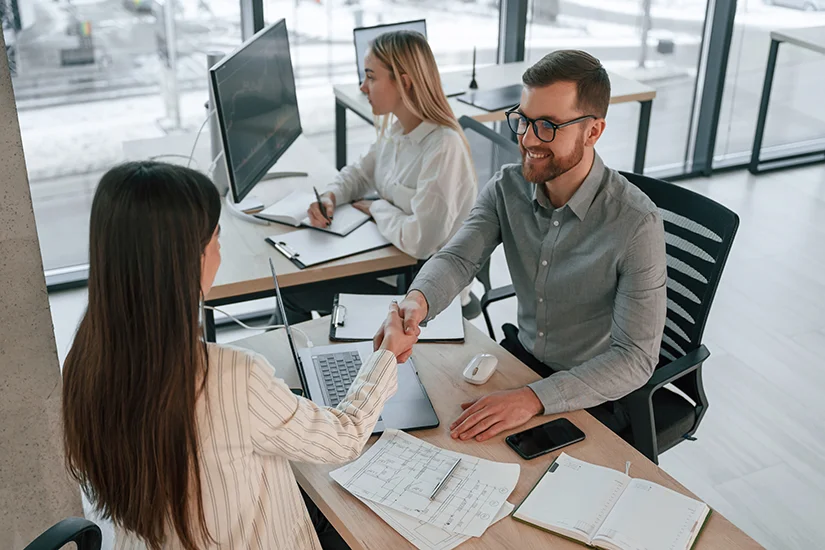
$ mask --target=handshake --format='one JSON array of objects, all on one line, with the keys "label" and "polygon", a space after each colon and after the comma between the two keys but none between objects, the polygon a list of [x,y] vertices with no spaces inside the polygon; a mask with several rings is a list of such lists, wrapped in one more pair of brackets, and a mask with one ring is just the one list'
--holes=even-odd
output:
[{"label": "handshake", "polygon": [[414,290],[407,295],[400,303],[393,303],[386,319],[377,332],[373,340],[375,350],[381,349],[391,351],[396,356],[398,363],[403,363],[410,357],[413,345],[417,342],[420,332],[419,324],[426,318],[428,311],[428,305],[424,296],[421,292]]}]

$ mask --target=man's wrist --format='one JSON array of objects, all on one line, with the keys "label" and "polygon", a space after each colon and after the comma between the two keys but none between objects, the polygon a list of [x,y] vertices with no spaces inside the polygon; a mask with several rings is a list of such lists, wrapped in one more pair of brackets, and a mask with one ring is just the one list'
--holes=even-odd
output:
[{"label": "man's wrist", "polygon": [[415,289],[410,291],[405,298],[413,301],[417,303],[425,312],[425,318],[429,313],[429,304],[427,299],[425,295],[419,290]]},{"label": "man's wrist", "polygon": [[526,400],[529,404],[528,407],[530,411],[534,413],[534,417],[540,415],[544,413],[544,406],[542,402],[536,393],[529,386],[525,386],[522,391]]}]

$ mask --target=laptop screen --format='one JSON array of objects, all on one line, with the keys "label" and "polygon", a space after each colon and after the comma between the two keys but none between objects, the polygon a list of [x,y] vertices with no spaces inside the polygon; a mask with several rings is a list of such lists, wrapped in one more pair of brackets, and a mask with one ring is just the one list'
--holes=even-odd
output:
[{"label": "laptop screen", "polygon": [[270,257],[269,261],[275,289],[277,302],[279,311],[296,367],[305,397],[309,396],[308,391],[308,387],[304,371],[294,341],[292,333],[286,314],[281,293],[273,263]]},{"label": "laptop screen", "polygon": [[418,32],[427,38],[426,21],[425,19],[365,27],[355,28],[353,32],[356,58],[356,62],[359,79],[359,85],[363,83],[365,79],[364,58],[371,42],[380,35],[389,32],[401,30],[408,30]]}]

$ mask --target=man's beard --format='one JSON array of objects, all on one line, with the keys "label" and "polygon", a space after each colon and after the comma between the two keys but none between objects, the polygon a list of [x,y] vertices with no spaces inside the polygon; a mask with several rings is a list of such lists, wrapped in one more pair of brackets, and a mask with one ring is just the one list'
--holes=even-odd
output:
[{"label": "man's beard", "polygon": [[543,166],[537,167],[532,167],[528,165],[527,152],[525,148],[521,147],[522,163],[523,176],[527,181],[538,184],[553,180],[572,169],[580,163],[583,158],[584,152],[584,144],[581,140],[577,140],[575,148],[571,154],[563,158],[557,158],[551,150],[539,150],[537,151],[549,155],[544,161]]}]

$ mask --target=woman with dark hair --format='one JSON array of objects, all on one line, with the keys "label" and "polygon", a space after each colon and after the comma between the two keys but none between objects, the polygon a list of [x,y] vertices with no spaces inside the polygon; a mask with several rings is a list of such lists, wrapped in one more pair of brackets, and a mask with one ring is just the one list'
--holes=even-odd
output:
[{"label": "woman with dark hair", "polygon": [[322,547],[288,462],[344,463],[358,456],[378,419],[385,401],[396,392],[396,363],[407,359],[417,336],[405,334],[395,307],[388,317],[389,332],[381,347],[363,366],[348,395],[337,408],[322,407],[293,394],[262,356],[236,348],[204,343],[199,322],[199,305],[211,286],[220,263],[219,222],[221,201],[210,179],[192,170],[153,161],[120,165],[103,176],[95,195],[91,213],[88,306],[64,366],[63,409],[65,451],[68,469],[104,517],[112,520],[116,529],[116,548],[168,548],[192,550],[205,548],[316,549]]}]

